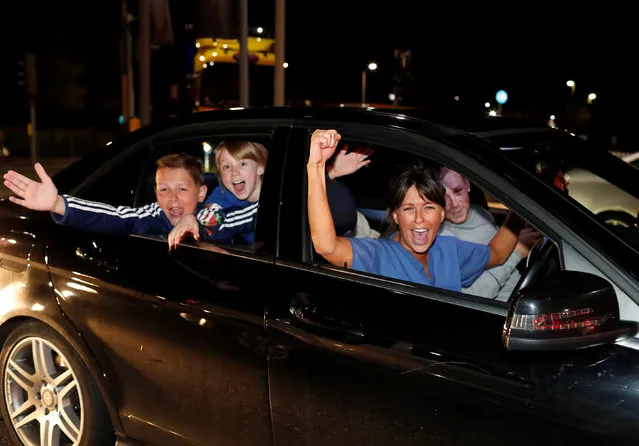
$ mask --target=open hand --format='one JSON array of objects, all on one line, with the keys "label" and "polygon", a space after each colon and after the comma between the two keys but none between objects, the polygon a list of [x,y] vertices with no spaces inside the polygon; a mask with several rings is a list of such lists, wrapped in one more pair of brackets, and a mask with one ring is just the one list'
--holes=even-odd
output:
[{"label": "open hand", "polygon": [[368,165],[371,161],[368,157],[373,154],[373,149],[368,147],[362,147],[349,152],[348,151],[348,145],[344,145],[342,149],[338,151],[329,170],[329,177],[333,179],[354,173],[362,167]]},{"label": "open hand", "polygon": [[53,182],[39,162],[33,166],[41,181],[39,182],[33,180],[12,170],[10,170],[4,174],[4,185],[11,191],[18,197],[11,196],[9,200],[14,203],[33,210],[46,211],[54,211],[58,197],[58,191]]}]

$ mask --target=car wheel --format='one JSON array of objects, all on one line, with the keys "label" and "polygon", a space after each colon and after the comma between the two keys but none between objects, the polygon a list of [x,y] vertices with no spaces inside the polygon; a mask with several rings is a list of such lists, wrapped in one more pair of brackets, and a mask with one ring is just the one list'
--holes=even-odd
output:
[{"label": "car wheel", "polygon": [[617,211],[608,211],[598,214],[597,216],[601,221],[608,225],[614,226],[618,226],[627,228],[632,227],[635,223],[635,217],[625,212]]},{"label": "car wheel", "polygon": [[78,445],[82,446],[111,445],[115,443],[112,426],[100,394],[87,368],[69,343],[56,331],[40,322],[32,321],[18,326],[7,337],[0,356],[0,367],[2,379],[2,416],[16,444],[28,446],[49,446]]}]

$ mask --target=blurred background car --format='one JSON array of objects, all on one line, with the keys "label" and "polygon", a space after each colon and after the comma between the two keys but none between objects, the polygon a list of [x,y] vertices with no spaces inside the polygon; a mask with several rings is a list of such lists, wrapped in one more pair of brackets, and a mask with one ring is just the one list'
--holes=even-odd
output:
[{"label": "blurred background car", "polygon": [[[639,200],[605,179],[606,175],[597,174],[599,167],[589,161],[589,154],[607,151],[607,148],[601,147],[563,130],[529,122],[506,119],[499,117],[489,117],[483,125],[473,132],[477,136],[497,145],[512,158],[529,165],[538,173],[545,177],[549,183],[561,188],[572,198],[608,225],[623,227],[631,227],[636,224],[639,211]],[[633,152],[619,157],[624,161],[639,168],[639,152]]]},{"label": "blurred background car", "polygon": [[[635,224],[639,211],[639,200],[626,192],[591,172],[587,170],[577,168],[567,171],[565,177],[568,187],[569,194],[608,224],[617,226],[630,227]],[[620,158],[635,167],[639,167],[639,151]]]},{"label": "blurred background car", "polygon": [[632,153],[626,155],[622,157],[623,160],[629,163],[635,167],[639,168],[639,151]]}]

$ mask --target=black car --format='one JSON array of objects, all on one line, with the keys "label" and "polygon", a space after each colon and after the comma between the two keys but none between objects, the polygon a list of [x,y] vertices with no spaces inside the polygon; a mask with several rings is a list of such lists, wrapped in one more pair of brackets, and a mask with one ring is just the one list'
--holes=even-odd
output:
[{"label": "black car", "polygon": [[[328,110],[273,108],[199,113],[144,127],[78,161],[52,178],[60,192],[113,205],[138,206],[154,201],[154,161],[167,153],[186,152],[202,158],[214,186],[215,170],[209,147],[227,138],[262,142],[270,152],[260,199],[254,245],[187,241],[169,252],[166,233],[113,237],[79,231],[54,223],[48,213],[29,211],[4,200],[0,204],[0,364],[3,418],[17,443],[27,445],[204,445],[232,445],[551,444],[598,444],[635,443],[639,435],[639,250],[634,243],[636,228],[616,228],[608,225],[554,184],[545,166],[561,166],[562,157],[574,160],[573,152],[535,150],[517,155],[472,133],[469,123],[416,117],[390,111],[332,109]],[[374,216],[384,209],[390,181],[403,165],[429,160],[461,172],[491,198],[491,213],[511,208],[545,236],[545,242],[520,264],[523,277],[507,303],[331,266],[313,251],[306,213],[306,162],[311,132],[317,128],[336,128],[350,148],[373,147],[372,163],[342,180],[358,212],[372,230],[382,231],[384,223]],[[591,152],[586,167],[638,198],[637,170],[604,151]]]}]

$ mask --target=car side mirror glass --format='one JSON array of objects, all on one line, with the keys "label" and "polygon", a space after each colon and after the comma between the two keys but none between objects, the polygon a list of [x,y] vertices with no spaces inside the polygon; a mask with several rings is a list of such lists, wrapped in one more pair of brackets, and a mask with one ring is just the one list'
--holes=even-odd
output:
[{"label": "car side mirror glass", "polygon": [[509,351],[547,351],[576,349],[610,343],[635,335],[639,329],[637,321],[620,321],[618,301],[613,286],[605,279],[593,274],[575,271],[560,271],[551,275],[544,280],[522,289],[512,296],[502,335],[503,344]]}]

